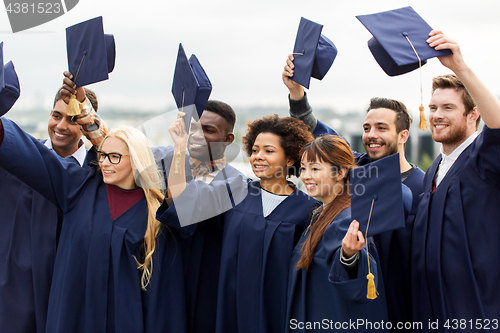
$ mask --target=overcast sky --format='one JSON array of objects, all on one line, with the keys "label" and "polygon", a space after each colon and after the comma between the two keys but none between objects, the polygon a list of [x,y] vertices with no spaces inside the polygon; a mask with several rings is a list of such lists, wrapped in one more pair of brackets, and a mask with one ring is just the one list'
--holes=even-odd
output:
[{"label": "overcast sky", "polygon": [[[103,16],[105,32],[114,34],[117,48],[116,66],[108,81],[97,83],[90,86],[98,95],[101,108],[121,106],[160,110],[173,105],[173,98],[170,92],[178,46],[182,42],[187,54],[195,53],[213,83],[212,98],[227,102],[238,111],[238,107],[256,105],[287,106],[287,91],[280,78],[287,54],[292,52],[300,16],[324,25],[323,33],[335,43],[339,53],[330,71],[322,81],[312,80],[309,95],[314,107],[326,106],[345,111],[365,109],[371,97],[382,96],[401,100],[416,114],[420,103],[419,72],[415,71],[399,77],[388,77],[374,60],[366,44],[371,35],[354,15],[368,14],[411,5],[433,28],[440,29],[459,42],[466,61],[497,96],[500,96],[500,0],[467,0],[443,1],[431,0],[409,1],[394,0],[389,1],[357,0],[350,1],[324,0],[297,1],[267,0],[240,1],[234,0],[193,0],[189,1],[155,0],[80,0],[77,6],[66,14],[50,22],[23,32],[12,34],[5,10],[0,10],[0,40],[4,42],[4,59],[13,61],[20,79],[22,93],[15,108],[28,108],[36,103],[50,108],[53,97],[62,81],[62,72],[67,69],[65,34],[66,27],[97,16]],[[436,59],[432,59],[423,68],[424,106],[429,102],[431,77],[450,72]]]}]

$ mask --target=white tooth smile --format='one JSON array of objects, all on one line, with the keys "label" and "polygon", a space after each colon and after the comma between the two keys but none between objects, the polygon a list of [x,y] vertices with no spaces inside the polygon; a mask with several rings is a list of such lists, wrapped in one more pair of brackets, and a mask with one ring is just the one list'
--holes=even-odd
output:
[{"label": "white tooth smile", "polygon": [[196,147],[201,147],[204,145],[192,143],[191,146]]},{"label": "white tooth smile", "polygon": [[435,125],[435,128],[438,129],[442,129],[448,127],[445,125]]},{"label": "white tooth smile", "polygon": [[56,132],[54,132],[55,136],[60,138],[64,138],[67,136]]},{"label": "white tooth smile", "polygon": [[368,145],[370,146],[368,147],[373,148],[378,148],[382,146],[383,145],[373,143]]}]

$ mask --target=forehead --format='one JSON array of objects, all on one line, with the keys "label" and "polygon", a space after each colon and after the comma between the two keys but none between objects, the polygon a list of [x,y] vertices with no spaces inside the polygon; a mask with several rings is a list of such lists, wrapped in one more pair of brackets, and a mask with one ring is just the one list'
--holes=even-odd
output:
[{"label": "forehead", "polygon": [[307,165],[308,164],[319,164],[326,165],[330,163],[325,162],[316,155],[315,155],[310,152],[308,153],[304,153],[301,158],[301,164]]},{"label": "forehead", "polygon": [[431,105],[450,104],[460,105],[463,106],[462,98],[461,93],[457,91],[454,89],[449,88],[445,88],[445,89],[440,88],[435,90],[431,98],[430,103]]},{"label": "forehead", "polygon": [[224,129],[227,123],[225,119],[219,115],[213,112],[209,111],[204,111],[201,117],[199,123],[203,126],[207,126],[205,125],[217,127],[220,130]]},{"label": "forehead", "polygon": [[386,123],[390,126],[391,125],[395,125],[396,116],[396,112],[390,109],[384,108],[376,108],[378,109],[373,109],[368,112],[365,118],[365,124],[371,125],[379,123]]},{"label": "forehead", "polygon": [[259,146],[273,145],[273,146],[281,148],[280,140],[280,136],[277,135],[272,133],[262,133],[258,134],[255,140],[254,145]]},{"label": "forehead", "polygon": [[67,111],[68,105],[62,100],[60,100],[56,102],[54,106],[54,110],[59,112],[63,116],[67,116]]},{"label": "forehead", "polygon": [[108,137],[104,142],[101,148],[101,150],[107,153],[114,152],[125,154],[129,153],[128,152],[128,148],[125,142],[122,140],[118,138],[112,137]]}]

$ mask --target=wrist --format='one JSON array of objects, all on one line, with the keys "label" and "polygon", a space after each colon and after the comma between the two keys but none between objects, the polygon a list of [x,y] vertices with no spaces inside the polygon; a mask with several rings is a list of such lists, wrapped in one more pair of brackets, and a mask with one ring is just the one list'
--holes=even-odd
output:
[{"label": "wrist", "polygon": [[344,253],[344,249],[342,247],[341,252],[340,261],[343,265],[348,266],[353,266],[358,261],[359,257],[359,251],[357,251],[353,254],[349,256],[348,257],[347,253]]},{"label": "wrist", "polygon": [[305,94],[305,93],[304,89],[300,86],[300,88],[296,89],[291,89],[289,90],[290,94],[290,99],[293,100],[300,100],[304,98]]}]

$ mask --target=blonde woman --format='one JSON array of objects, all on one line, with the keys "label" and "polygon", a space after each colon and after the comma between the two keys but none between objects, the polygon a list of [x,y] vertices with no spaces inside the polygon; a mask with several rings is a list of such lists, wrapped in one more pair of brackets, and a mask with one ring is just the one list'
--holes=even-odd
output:
[{"label": "blonde woman", "polygon": [[97,148],[96,157],[98,168],[82,168],[60,159],[35,139],[25,133],[11,121],[2,117],[0,127],[0,165],[54,203],[64,215],[59,241],[50,296],[46,332],[160,332],[168,331],[183,332],[185,328],[185,315],[182,310],[184,302],[181,259],[177,254],[176,243],[170,230],[161,228],[155,217],[156,211],[164,197],[161,187],[164,182],[159,175],[147,140],[143,134],[132,128],[116,128],[107,135]]}]

